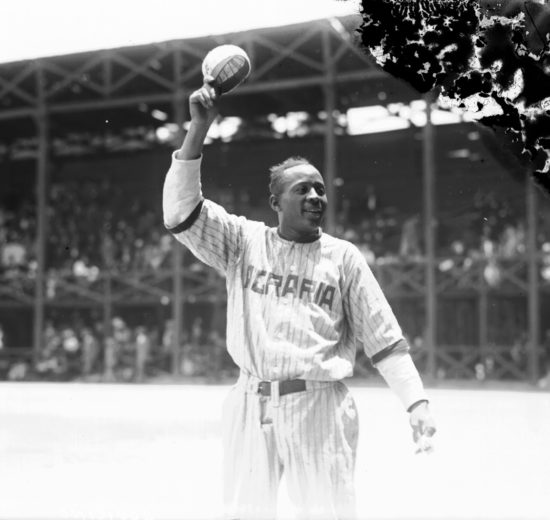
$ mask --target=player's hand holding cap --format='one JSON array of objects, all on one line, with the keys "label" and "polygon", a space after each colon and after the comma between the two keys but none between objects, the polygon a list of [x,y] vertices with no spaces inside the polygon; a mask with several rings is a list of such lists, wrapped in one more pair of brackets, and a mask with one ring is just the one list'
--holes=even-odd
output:
[{"label": "player's hand holding cap", "polygon": [[427,401],[422,401],[411,410],[409,419],[413,432],[413,440],[417,447],[416,453],[430,453],[434,451],[433,442],[433,436],[437,431],[434,418],[433,418],[429,409]]},{"label": "player's hand holding cap", "polygon": [[212,80],[211,76],[205,76],[202,87],[193,92],[189,99],[189,104],[191,119],[196,122],[210,125],[216,117],[218,113],[218,104],[219,96],[211,82]]}]

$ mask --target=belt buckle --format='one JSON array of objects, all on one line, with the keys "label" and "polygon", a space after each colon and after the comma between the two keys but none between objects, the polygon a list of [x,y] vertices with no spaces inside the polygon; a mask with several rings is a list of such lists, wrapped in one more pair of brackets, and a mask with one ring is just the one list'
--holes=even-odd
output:
[{"label": "belt buckle", "polygon": [[257,393],[260,395],[266,396],[270,395],[270,383],[266,381],[260,381],[258,384]]}]

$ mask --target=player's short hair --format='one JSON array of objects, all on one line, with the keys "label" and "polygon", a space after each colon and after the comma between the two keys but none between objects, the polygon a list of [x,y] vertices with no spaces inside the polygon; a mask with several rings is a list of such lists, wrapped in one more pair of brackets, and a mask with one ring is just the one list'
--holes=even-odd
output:
[{"label": "player's short hair", "polygon": [[280,163],[274,165],[269,168],[270,176],[269,190],[271,194],[278,195],[282,192],[283,186],[283,180],[282,182],[283,173],[289,168],[302,164],[312,164],[309,160],[300,156],[291,156]]}]

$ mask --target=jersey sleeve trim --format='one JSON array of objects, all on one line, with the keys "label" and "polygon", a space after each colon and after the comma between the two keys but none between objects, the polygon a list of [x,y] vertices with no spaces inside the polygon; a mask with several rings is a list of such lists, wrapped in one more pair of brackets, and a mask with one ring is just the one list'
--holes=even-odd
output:
[{"label": "jersey sleeve trim", "polygon": [[204,202],[203,198],[197,205],[191,213],[184,221],[177,225],[172,227],[165,226],[168,231],[173,234],[178,234],[188,229],[195,223],[199,216]]},{"label": "jersey sleeve trim", "polygon": [[402,339],[385,348],[375,354],[371,357],[371,361],[373,365],[375,365],[392,354],[398,352],[409,352],[410,348],[407,341],[404,339]]},{"label": "jersey sleeve trim", "polygon": [[427,398],[425,399],[420,399],[415,402],[412,404],[407,408],[407,412],[410,413],[418,406],[423,403],[425,403],[429,404],[429,400]]}]

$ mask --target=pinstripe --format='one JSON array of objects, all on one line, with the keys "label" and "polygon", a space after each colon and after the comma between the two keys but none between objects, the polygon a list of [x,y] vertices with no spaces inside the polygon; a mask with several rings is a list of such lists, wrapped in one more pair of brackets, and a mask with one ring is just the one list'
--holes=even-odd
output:
[{"label": "pinstripe", "polygon": [[318,432],[316,427],[314,438],[314,448],[316,453],[321,453],[318,463],[317,474],[313,477],[321,480],[326,472],[326,455],[324,451],[324,439],[326,438],[327,414],[330,413],[330,408],[326,408],[323,402],[323,397],[329,389],[322,389],[316,397],[319,402],[317,404],[318,408],[325,411],[320,418]]},{"label": "pinstripe", "polygon": [[309,437],[309,430],[308,426],[309,422],[310,410],[312,405],[312,401],[308,401],[301,407],[302,411],[300,425],[300,430],[299,443],[294,443],[293,457],[300,460],[298,476],[305,484],[305,492],[306,500],[311,501],[311,487],[309,484],[312,472],[308,466],[309,456],[308,450],[303,451],[303,447],[308,445],[311,441]]},{"label": "pinstripe", "polygon": [[[342,478],[345,474],[346,469],[343,465],[342,460],[344,457],[345,444],[338,434],[340,432],[334,432],[332,436],[332,448],[334,455],[330,470],[332,487],[333,485],[334,500],[337,501],[341,493],[341,486],[344,479]],[[335,403],[338,402],[338,406],[332,406],[331,408],[335,413],[334,421],[333,425],[341,426],[340,425],[338,420],[341,413],[340,401],[337,389],[334,387],[330,389],[330,397]]]},{"label": "pinstripe", "polygon": [[[311,263],[307,255],[304,259],[305,253],[305,248],[301,247],[297,252],[298,258],[296,264],[299,266],[305,266],[305,269],[302,271],[307,275],[308,273],[308,268]],[[299,329],[297,337],[294,339],[293,344],[300,347],[307,344],[304,339],[306,328]],[[297,366],[295,367],[295,371],[300,371],[300,368],[306,364],[303,355],[302,349],[300,352],[300,356],[297,361]],[[301,308],[304,309],[303,305]]]}]

